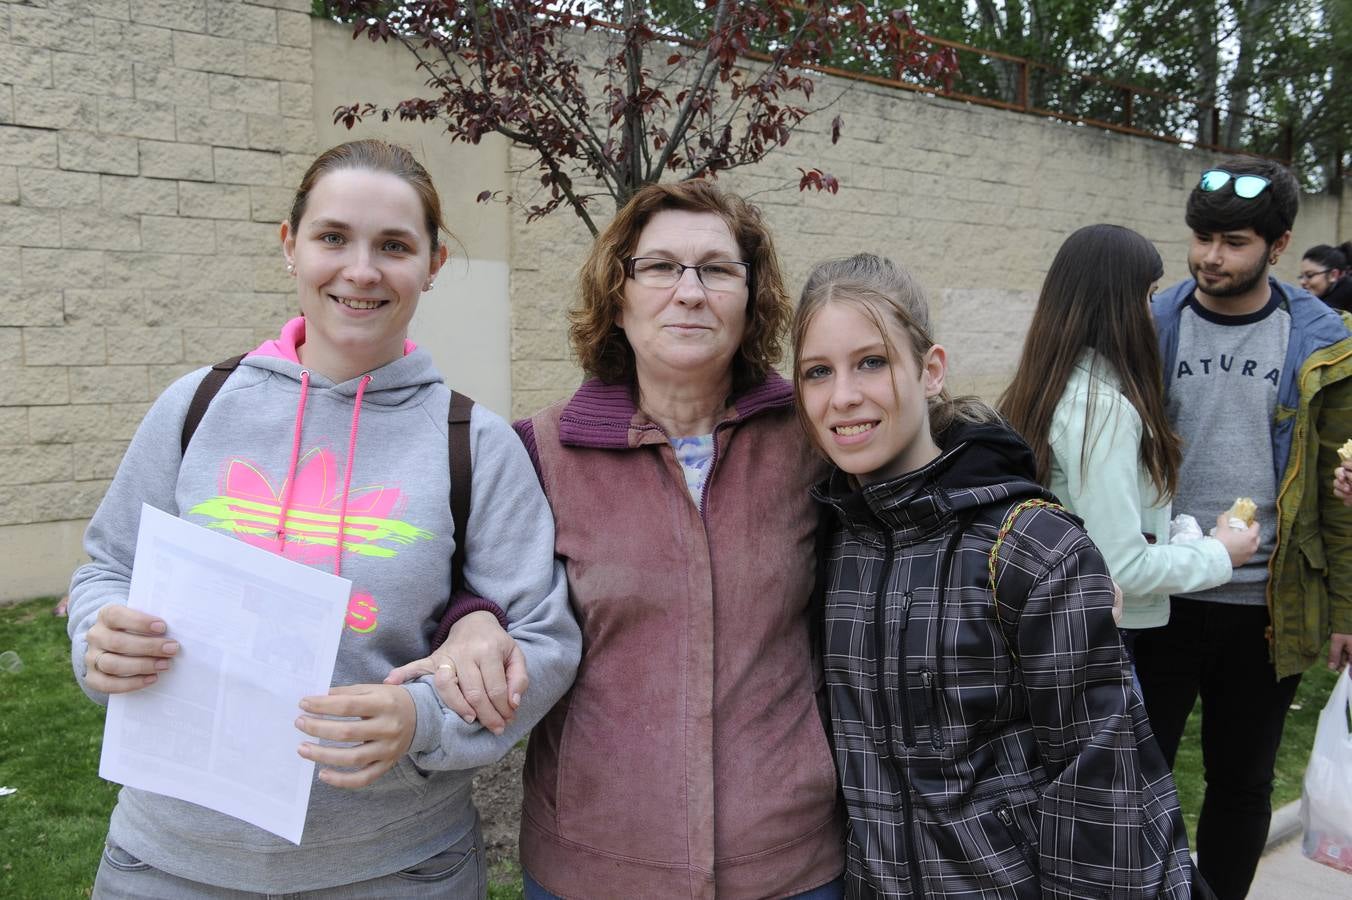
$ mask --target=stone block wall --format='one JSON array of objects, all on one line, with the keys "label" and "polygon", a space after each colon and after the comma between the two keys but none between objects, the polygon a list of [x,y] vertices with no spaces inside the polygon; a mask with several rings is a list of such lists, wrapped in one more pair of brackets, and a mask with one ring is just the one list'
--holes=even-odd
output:
[{"label": "stone block wall", "polygon": [[[149,402],[178,375],[254,345],[291,314],[296,303],[277,248],[277,227],[303,170],[317,149],[358,134],[379,134],[413,147],[435,175],[446,205],[462,280],[441,279],[430,324],[463,340],[446,342],[439,363],[454,381],[490,368],[464,347],[507,347],[474,328],[497,329],[503,292],[510,294],[510,391],[511,415],[525,415],[570,392],[580,379],[565,336],[577,269],[591,239],[567,209],[528,225],[519,210],[473,202],[480,189],[501,189],[526,203],[538,184],[526,154],[491,140],[472,148],[448,145],[437,126],[367,123],[355,134],[332,126],[333,106],[357,100],[389,102],[416,92],[420,78],[400,50],[352,41],[345,27],[309,19],[310,0],[0,0],[0,557],[5,563],[0,599],[58,591],[80,554],[79,537]],[[868,249],[910,265],[930,292],[938,338],[951,350],[953,387],[995,398],[1012,372],[1045,270],[1066,234],[1083,225],[1105,221],[1134,227],[1155,242],[1166,260],[1166,281],[1186,276],[1185,197],[1214,154],[871,85],[822,78],[815,99],[835,103],[759,166],[726,174],[720,183],[760,204],[776,237],[790,291],[796,292],[814,261]],[[1305,199],[1292,248],[1276,271],[1293,281],[1301,249],[1348,236],[1352,205],[1325,194]],[[816,166],[841,178],[839,195],[797,192],[798,169]],[[826,131],[836,111],[845,117],[843,138],[833,146]]]},{"label": "stone block wall", "polygon": [[0,388],[0,547],[5,547],[6,596],[24,595],[18,552],[65,554],[79,527],[58,527],[90,516],[149,402],[175,377],[254,344],[291,314],[295,300],[277,248],[277,225],[288,206],[290,189],[314,153],[310,0],[0,0]]},{"label": "stone block wall", "polygon": [[[1081,226],[1105,221],[1134,228],[1155,242],[1165,260],[1165,283],[1187,277],[1186,254],[1189,232],[1183,220],[1185,201],[1201,171],[1218,161],[1215,154],[883,87],[823,77],[816,98],[839,99],[829,112],[808,119],[787,145],[757,166],[724,174],[719,182],[760,205],[773,231],[790,292],[796,294],[814,261],[871,250],[910,266],[929,293],[938,339],[950,349],[952,387],[995,399],[1011,377],[1044,275],[1064,238]],[[579,380],[563,331],[577,263],[587,244],[585,232],[570,213],[562,211],[531,224],[513,220],[512,267],[514,414],[525,415],[569,393]],[[1337,197],[1305,197],[1292,248],[1275,268],[1279,277],[1294,282],[1302,248],[1332,239],[1339,226]],[[842,179],[838,195],[797,192],[798,168],[820,167]],[[832,146],[827,130],[836,111],[845,118],[843,137]],[[518,151],[513,169],[527,161]]]}]

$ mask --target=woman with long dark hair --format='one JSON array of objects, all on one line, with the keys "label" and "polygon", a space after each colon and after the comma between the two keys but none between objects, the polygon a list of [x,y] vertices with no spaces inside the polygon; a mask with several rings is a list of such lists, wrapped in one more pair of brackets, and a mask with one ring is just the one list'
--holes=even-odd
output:
[{"label": "woman with long dark hair", "polygon": [[1337,310],[1352,311],[1352,277],[1348,276],[1352,268],[1352,242],[1346,242],[1336,247],[1322,244],[1314,246],[1307,250],[1301,260],[1298,280],[1303,288],[1322,300],[1329,306]]},{"label": "woman with long dark hair", "polygon": [[1147,301],[1164,270],[1160,256],[1148,240],[1128,228],[1100,223],[1077,230],[1061,246],[1046,277],[1015,376],[1002,397],[999,409],[1034,450],[1038,479],[1082,520],[1124,594],[1123,629],[1162,627],[1169,619],[1169,594],[1206,589],[1229,581],[1233,571],[1257,550],[1257,525],[1242,530],[1230,528],[1226,515],[1219,514],[1214,538],[1170,545],[1169,522],[1181,458],[1181,445],[1166,416],[1160,355]]}]

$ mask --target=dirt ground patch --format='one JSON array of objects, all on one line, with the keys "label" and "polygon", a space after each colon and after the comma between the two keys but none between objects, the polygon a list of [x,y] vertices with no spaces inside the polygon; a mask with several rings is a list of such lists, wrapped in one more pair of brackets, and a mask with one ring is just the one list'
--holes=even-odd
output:
[{"label": "dirt ground patch", "polygon": [[498,870],[503,863],[510,863],[514,868],[517,860],[518,834],[522,796],[521,773],[525,756],[525,747],[523,741],[496,764],[485,768],[476,775],[473,785],[473,798],[481,817],[487,858],[491,870]]}]

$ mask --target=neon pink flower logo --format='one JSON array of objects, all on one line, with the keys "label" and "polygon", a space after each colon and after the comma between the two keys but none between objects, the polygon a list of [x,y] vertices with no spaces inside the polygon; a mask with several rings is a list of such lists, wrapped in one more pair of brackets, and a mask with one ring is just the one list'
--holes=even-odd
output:
[{"label": "neon pink flower logo", "polygon": [[[288,508],[284,539],[279,551],[277,536],[285,483],[276,489],[259,466],[241,459],[228,461],[220,486],[221,493],[192,507],[188,513],[209,518],[208,527],[233,533],[241,540],[306,564],[315,565],[332,559],[337,545],[341,488],[334,454],[325,448],[309,450],[299,462]],[[406,505],[404,494],[397,486],[368,485],[350,490],[342,538],[343,552],[368,557],[393,559],[404,546],[432,538],[434,534],[395,517]],[[363,634],[375,630],[378,607],[369,594],[355,592],[349,606],[348,626]]]}]

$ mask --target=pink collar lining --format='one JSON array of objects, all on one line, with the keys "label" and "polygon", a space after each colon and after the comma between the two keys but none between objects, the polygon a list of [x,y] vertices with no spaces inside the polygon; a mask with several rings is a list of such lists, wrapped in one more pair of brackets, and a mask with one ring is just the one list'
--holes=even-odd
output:
[{"label": "pink collar lining", "polygon": [[[299,316],[292,319],[285,324],[277,338],[265,341],[247,355],[252,356],[263,356],[284,359],[299,364],[298,348],[305,343],[305,317]],[[406,339],[404,343],[404,355],[407,355],[416,349],[416,343]]]}]

